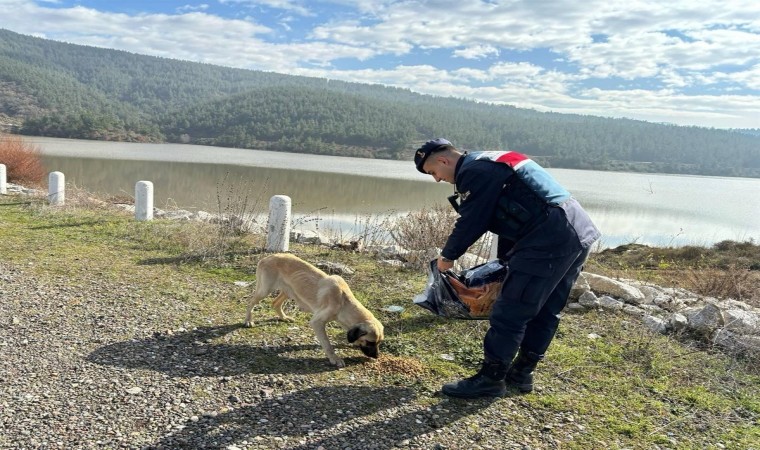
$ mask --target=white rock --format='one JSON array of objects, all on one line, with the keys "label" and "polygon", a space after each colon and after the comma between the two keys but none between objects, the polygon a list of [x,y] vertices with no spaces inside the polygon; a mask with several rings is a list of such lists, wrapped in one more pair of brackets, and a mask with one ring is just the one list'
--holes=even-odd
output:
[{"label": "white rock", "polygon": [[725,329],[718,329],[713,336],[712,343],[728,350],[726,351],[731,354],[739,354],[746,353],[755,356],[760,355],[760,336],[744,336]]},{"label": "white rock", "polygon": [[696,305],[700,303],[700,299],[698,297],[694,297],[688,296],[690,297],[677,297],[676,300],[680,305],[685,306],[692,306]]},{"label": "white rock", "polygon": [[212,222],[215,217],[215,215],[205,211],[200,210],[196,212],[190,217],[194,220],[196,220],[206,222]]},{"label": "white rock", "polygon": [[592,290],[598,294],[600,293],[609,295],[613,297],[620,298],[629,303],[638,304],[643,302],[645,298],[644,294],[637,288],[632,286],[610,278],[586,272],[583,272],[584,276]]},{"label": "white rock", "polygon": [[752,308],[751,306],[743,302],[732,299],[727,299],[717,303],[717,306],[724,310],[732,310],[737,309],[746,311],[750,311]]},{"label": "white rock", "polygon": [[655,305],[651,304],[641,304],[637,306],[647,312],[655,314],[660,313],[664,311],[663,309]]},{"label": "white rock", "polygon": [[674,288],[668,287],[670,288],[662,288],[662,292],[673,297],[685,298],[690,297],[698,297],[698,295],[685,289],[681,288]]},{"label": "white rock", "polygon": [[633,305],[625,305],[623,308],[623,312],[626,314],[634,316],[643,316],[645,315],[645,311],[641,308]]},{"label": "white rock", "polygon": [[621,301],[606,295],[599,298],[600,305],[602,308],[614,311],[618,311],[622,310],[624,306],[624,302]]},{"label": "white rock", "polygon": [[704,307],[698,308],[691,308],[681,311],[687,317],[689,328],[699,333],[710,335],[718,328],[722,326],[724,322],[720,309],[715,304],[708,303]]},{"label": "white rock", "polygon": [[130,204],[114,204],[114,207],[121,209],[130,213],[134,213],[135,211],[135,206]]},{"label": "white rock", "polygon": [[666,333],[668,328],[666,323],[663,319],[653,316],[649,315],[645,315],[643,319],[643,323],[651,330],[658,333],[662,334]]},{"label": "white rock", "polygon": [[590,291],[590,287],[582,272],[575,282],[570,292],[569,297],[570,300],[576,300],[584,293]]},{"label": "white rock", "polygon": [[661,290],[660,290],[653,286],[645,285],[647,286],[638,286],[639,290],[641,291],[644,296],[642,303],[649,304],[653,303],[653,299],[662,294]]},{"label": "white rock", "polygon": [[[409,251],[400,246],[396,245],[380,246],[382,245],[371,245],[366,247],[366,251],[373,255],[377,256],[381,259],[397,259],[401,258],[409,252]],[[440,249],[436,249],[434,252],[430,252],[432,255],[431,260],[436,257],[440,254]]]},{"label": "white rock", "polygon": [[744,334],[760,334],[758,327],[760,324],[760,320],[757,315],[751,312],[740,309],[730,309],[722,312],[725,325],[725,329]]},{"label": "white rock", "polygon": [[298,243],[308,244],[326,244],[330,241],[319,232],[312,230],[302,230],[296,239]]},{"label": "white rock", "polygon": [[349,276],[354,274],[355,270],[344,264],[328,261],[320,261],[315,264],[315,266],[329,274],[335,274],[343,276]]},{"label": "white rock", "polygon": [[192,219],[194,214],[190,211],[184,210],[177,210],[175,211],[168,211],[165,213],[165,217],[172,220],[186,220],[188,221]]},{"label": "white rock", "polygon": [[440,249],[431,248],[426,250],[411,250],[406,252],[404,256],[405,261],[410,263],[414,265],[418,265],[427,268],[430,261],[437,258],[440,253]]},{"label": "white rock", "polygon": [[379,259],[378,264],[382,266],[398,268],[403,267],[405,263],[401,261],[397,260],[390,260],[386,259],[384,260],[380,260]]},{"label": "white rock", "polygon": [[596,296],[592,291],[587,291],[580,295],[578,299],[578,303],[587,308],[598,308],[600,305],[599,299]]},{"label": "white rock", "polygon": [[673,313],[669,318],[668,322],[670,327],[675,331],[681,331],[685,329],[688,325],[688,321],[686,317],[682,314],[678,313]]},{"label": "white rock", "polygon": [[573,302],[568,304],[567,305],[567,309],[571,312],[581,312],[586,310],[586,308],[582,305],[579,303]]},{"label": "white rock", "polygon": [[680,310],[685,308],[687,306],[681,299],[675,298],[674,298],[672,302],[669,303],[662,306],[662,308],[668,311],[672,312],[676,312]]}]

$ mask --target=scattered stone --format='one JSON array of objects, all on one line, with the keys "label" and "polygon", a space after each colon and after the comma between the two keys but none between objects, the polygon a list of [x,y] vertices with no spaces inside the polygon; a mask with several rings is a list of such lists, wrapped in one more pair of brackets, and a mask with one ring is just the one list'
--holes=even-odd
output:
[{"label": "scattered stone", "polygon": [[651,330],[657,333],[664,334],[666,333],[668,329],[666,321],[660,318],[654,316],[648,315],[643,316],[643,323]]},{"label": "scattered stone", "polygon": [[580,295],[578,299],[578,303],[587,308],[592,309],[598,308],[600,305],[599,299],[597,297],[592,291],[587,291]]},{"label": "scattered stone", "polygon": [[661,290],[657,289],[656,287],[647,285],[643,285],[638,287],[641,292],[644,296],[642,303],[649,304],[653,303],[653,299],[657,297],[661,294]]},{"label": "scattered stone", "polygon": [[569,299],[573,301],[577,301],[582,294],[591,290],[591,289],[583,273],[581,273],[578,277],[571,290],[569,295]]},{"label": "scattered stone", "polygon": [[645,311],[641,308],[633,305],[625,305],[623,308],[623,312],[626,314],[634,316],[642,316],[642,318],[645,314]]},{"label": "scattered stone", "polygon": [[682,311],[688,321],[688,325],[691,330],[706,336],[712,335],[716,329],[724,324],[722,313],[718,307],[711,303],[709,303],[700,308],[692,308]]},{"label": "scattered stone", "polygon": [[383,259],[385,260],[379,260],[378,263],[379,265],[387,267],[400,268],[405,266],[405,264],[403,261],[395,260]]},{"label": "scattered stone", "polygon": [[329,274],[335,274],[343,276],[349,276],[354,274],[355,272],[353,269],[344,264],[332,262],[324,261],[320,261],[314,265]]},{"label": "scattered stone", "polygon": [[642,303],[645,298],[644,294],[638,289],[622,282],[606,277],[599,275],[583,272],[583,274],[589,285],[594,292],[600,294],[606,294],[612,297],[620,298],[629,303],[636,304]]},{"label": "scattered stone", "polygon": [[682,331],[686,329],[688,325],[688,319],[683,314],[675,313],[670,316],[668,323],[670,328],[675,331],[678,332]]},{"label": "scattered stone", "polygon": [[726,330],[747,334],[752,334],[758,332],[758,325],[760,321],[757,314],[741,309],[730,309],[722,312]]},{"label": "scattered stone", "polygon": [[624,302],[621,301],[606,295],[603,295],[599,300],[600,306],[605,309],[613,311],[619,311],[623,310]]}]

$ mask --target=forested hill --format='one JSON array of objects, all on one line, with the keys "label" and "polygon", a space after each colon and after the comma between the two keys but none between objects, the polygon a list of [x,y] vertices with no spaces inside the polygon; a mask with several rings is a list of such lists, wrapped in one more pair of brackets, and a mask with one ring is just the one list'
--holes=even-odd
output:
[{"label": "forested hill", "polygon": [[750,130],[724,130],[656,124],[640,121],[541,112],[457,99],[422,95],[403,89],[216,66],[63,43],[26,36],[0,29],[0,123],[24,134],[75,138],[186,143],[379,158],[411,159],[414,148],[427,138],[445,136],[461,148],[485,150],[507,148],[527,153],[547,166],[556,167],[760,177],[760,136]]}]

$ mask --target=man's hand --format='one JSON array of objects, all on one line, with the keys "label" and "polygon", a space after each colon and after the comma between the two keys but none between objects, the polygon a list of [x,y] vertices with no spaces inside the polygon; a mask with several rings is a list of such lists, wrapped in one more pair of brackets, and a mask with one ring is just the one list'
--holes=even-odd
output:
[{"label": "man's hand", "polygon": [[454,261],[446,259],[443,256],[439,256],[437,263],[437,267],[440,272],[444,272],[447,270],[451,269],[454,265]]}]

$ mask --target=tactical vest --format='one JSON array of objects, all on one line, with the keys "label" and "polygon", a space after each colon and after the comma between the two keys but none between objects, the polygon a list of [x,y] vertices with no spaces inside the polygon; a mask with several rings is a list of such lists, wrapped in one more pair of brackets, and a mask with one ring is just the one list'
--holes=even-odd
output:
[{"label": "tactical vest", "polygon": [[[504,152],[481,152],[469,154],[474,159],[507,165],[510,169],[509,174],[505,180],[493,215],[488,226],[490,230],[513,241],[517,241],[547,217],[549,207],[560,203],[570,198],[570,194],[546,172],[543,168],[526,156],[517,152],[508,151]],[[450,197],[452,205],[456,204]]]}]

